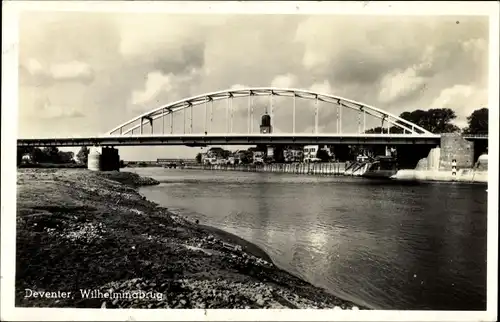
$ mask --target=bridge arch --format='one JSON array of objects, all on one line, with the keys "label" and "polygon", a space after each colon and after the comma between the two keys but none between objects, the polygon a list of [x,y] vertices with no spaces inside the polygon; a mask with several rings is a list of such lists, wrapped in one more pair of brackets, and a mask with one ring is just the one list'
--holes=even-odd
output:
[{"label": "bridge arch", "polygon": [[[159,107],[142,114],[119,125],[109,131],[106,135],[124,135],[133,133],[134,130],[140,129],[142,134],[143,125],[152,124],[154,120],[168,116],[173,116],[174,113],[198,106],[205,105],[205,125],[207,121],[207,105],[212,102],[226,99],[230,100],[234,98],[261,96],[271,96],[294,97],[293,110],[293,126],[295,130],[295,98],[318,101],[329,103],[337,106],[340,110],[344,107],[373,116],[387,123],[402,129],[403,133],[414,134],[433,134],[419,126],[400,117],[372,106],[342,97],[303,89],[289,88],[263,87],[248,87],[250,88],[230,89],[203,94],[179,100]],[[251,104],[249,98],[249,112]]]}]

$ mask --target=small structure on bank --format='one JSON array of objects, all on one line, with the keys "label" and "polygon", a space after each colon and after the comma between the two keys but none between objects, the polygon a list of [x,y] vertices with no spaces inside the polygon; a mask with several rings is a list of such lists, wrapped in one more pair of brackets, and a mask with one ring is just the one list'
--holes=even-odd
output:
[{"label": "small structure on bank", "polygon": [[477,162],[476,161],[475,169],[481,171],[487,171],[488,169],[488,156],[485,152],[485,154],[480,155]]},{"label": "small structure on bank", "polygon": [[24,164],[29,164],[33,163],[33,161],[32,156],[28,153],[27,153],[23,155],[21,159],[21,163]]}]

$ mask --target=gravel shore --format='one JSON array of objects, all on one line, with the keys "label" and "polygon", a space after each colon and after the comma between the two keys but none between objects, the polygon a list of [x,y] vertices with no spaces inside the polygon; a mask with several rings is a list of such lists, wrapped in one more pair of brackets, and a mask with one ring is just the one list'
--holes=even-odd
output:
[{"label": "gravel shore", "polygon": [[[166,209],[144,199],[136,190],[138,186],[159,183],[153,179],[126,172],[97,173],[82,169],[18,169],[17,199],[16,306],[29,307],[140,308],[307,308],[364,309],[334,296],[277,268],[263,251],[254,245],[235,236],[213,228],[196,224],[173,214]],[[56,292],[66,292],[64,296]]]}]

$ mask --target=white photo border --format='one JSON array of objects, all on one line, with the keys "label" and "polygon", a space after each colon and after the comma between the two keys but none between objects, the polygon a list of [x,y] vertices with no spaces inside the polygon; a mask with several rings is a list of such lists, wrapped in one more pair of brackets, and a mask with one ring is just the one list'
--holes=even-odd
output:
[{"label": "white photo border", "polygon": [[[379,2],[360,1],[344,2],[287,2],[269,1],[264,4],[260,1],[238,2],[208,2],[111,1],[7,1],[2,3],[2,65],[1,176],[1,319],[11,321],[29,320],[52,321],[87,321],[91,320],[110,321],[137,320],[160,321],[230,320],[239,321],[255,321],[259,320],[274,321],[318,321],[333,320],[356,321],[494,321],[497,315],[498,229],[498,137],[499,101],[499,3],[486,1],[398,2],[383,1]],[[374,15],[410,15],[414,16],[439,15],[483,15],[489,17],[489,131],[491,135],[489,149],[488,218],[487,239],[487,311],[378,311],[288,310],[163,310],[115,309],[111,310],[93,309],[14,308],[16,224],[16,148],[18,109],[18,16],[22,10],[114,12],[119,11],[184,13],[311,14]]]}]

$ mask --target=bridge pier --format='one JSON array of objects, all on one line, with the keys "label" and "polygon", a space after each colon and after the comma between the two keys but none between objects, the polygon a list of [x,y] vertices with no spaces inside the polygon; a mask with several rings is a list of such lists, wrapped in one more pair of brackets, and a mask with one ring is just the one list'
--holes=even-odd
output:
[{"label": "bridge pier", "polygon": [[424,159],[427,167],[427,161],[433,148],[436,148],[436,145],[401,145],[396,148],[397,153],[398,167],[400,169],[415,169],[421,166]]},{"label": "bridge pier", "polygon": [[111,147],[91,147],[88,157],[88,163],[87,168],[92,171],[119,171],[120,167],[120,159],[118,149]]}]

